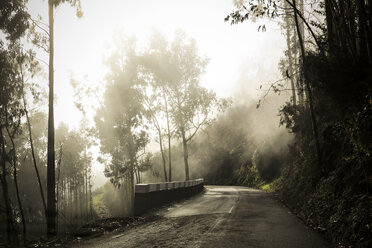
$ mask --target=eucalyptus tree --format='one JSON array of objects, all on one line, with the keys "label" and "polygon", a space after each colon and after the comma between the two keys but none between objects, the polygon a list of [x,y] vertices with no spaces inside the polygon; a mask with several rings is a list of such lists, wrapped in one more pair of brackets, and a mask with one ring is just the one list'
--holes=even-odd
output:
[{"label": "eucalyptus tree", "polygon": [[24,35],[29,26],[29,15],[25,5],[26,1],[21,1],[7,0],[0,3],[0,29],[3,35],[0,41],[0,87],[1,91],[0,100],[0,163],[1,171],[0,180],[2,188],[6,219],[6,226],[7,240],[10,245],[14,246],[18,244],[18,240],[9,191],[8,186],[7,177],[11,171],[8,165],[13,165],[13,174],[14,182],[17,188],[17,198],[23,224],[24,239],[25,237],[25,224],[21,201],[19,194],[17,176],[17,157],[15,149],[14,139],[20,132],[21,117],[25,114],[20,104],[20,92],[22,87],[22,83],[17,74],[17,67],[16,67],[19,50],[17,46],[19,38]]},{"label": "eucalyptus tree", "polygon": [[[288,0],[282,1],[276,0],[272,1],[262,0],[241,0],[239,1],[235,1],[235,5],[238,9],[226,17],[224,21],[229,21],[231,17],[231,23],[234,24],[240,23],[251,18],[255,19],[264,17],[273,18],[279,17],[282,10],[286,11],[285,7],[289,5],[292,11],[301,54],[300,61],[301,74],[306,78],[304,68],[306,56],[304,36],[300,20],[306,25],[308,30],[316,44],[320,52],[324,54],[324,50],[318,38],[300,10],[297,5],[297,0]],[[318,167],[319,171],[322,171],[322,160],[318,130],[318,126],[314,110],[313,95],[309,80],[305,80],[305,84],[310,113],[313,134],[316,146],[316,150],[318,159]],[[283,6],[285,2],[285,6]]]},{"label": "eucalyptus tree", "polygon": [[56,140],[60,148],[57,171],[57,179],[56,183],[57,189],[58,224],[59,228],[64,227],[68,224],[78,225],[83,223],[88,220],[89,216],[90,195],[91,187],[90,179],[91,173],[92,155],[89,149],[92,143],[89,141],[89,137],[85,134],[84,125],[81,125],[79,130],[70,130],[66,124],[61,123],[56,131]]},{"label": "eucalyptus tree", "polygon": [[3,194],[3,198],[6,216],[7,237],[10,245],[16,245],[18,241],[16,229],[14,221],[12,206],[8,188],[7,177],[10,173],[11,169],[7,167],[15,161],[11,157],[15,156],[14,150],[11,148],[10,139],[13,139],[20,131],[21,118],[24,114],[19,101],[20,97],[20,90],[21,84],[16,78],[12,61],[13,54],[5,49],[4,51],[1,43],[0,52],[0,65],[2,69],[0,71],[0,86],[1,90],[0,103],[0,151],[1,181]]},{"label": "eucalyptus tree", "polygon": [[182,31],[177,31],[173,41],[168,43],[161,37],[153,38],[152,46],[150,50],[153,57],[151,64],[154,79],[163,92],[166,105],[167,118],[170,118],[176,130],[175,134],[182,140],[184,162],[185,168],[185,179],[190,180],[188,156],[189,157],[188,145],[199,130],[204,126],[208,125],[215,111],[223,109],[228,103],[217,98],[214,92],[208,90],[200,85],[200,76],[204,73],[208,60],[206,57],[199,56],[195,40],[188,38]]},{"label": "eucalyptus tree", "polygon": [[[0,86],[1,90],[0,105],[0,110],[1,114],[0,121],[0,132],[1,164],[2,168],[1,179],[2,187],[7,219],[7,226],[9,241],[13,246],[16,239],[12,239],[12,233],[16,230],[12,227],[14,223],[12,212],[18,215],[17,211],[11,210],[11,200],[8,191],[7,176],[12,175],[14,183],[16,198],[18,203],[19,215],[16,219],[20,218],[22,223],[23,231],[23,238],[26,242],[26,224],[21,194],[19,189],[18,174],[20,164],[19,157],[19,151],[23,143],[18,141],[22,131],[22,121],[26,111],[22,103],[23,94],[25,85],[22,71],[25,67],[32,75],[35,71],[33,59],[22,51],[19,41],[14,41],[4,49],[2,41],[0,41],[0,64],[2,69],[0,74],[1,82]],[[8,165],[12,167],[7,169]]]},{"label": "eucalyptus tree", "polygon": [[[154,127],[157,133],[157,137],[155,141],[159,143],[160,153],[162,158],[164,177],[165,182],[168,181],[168,176],[166,166],[166,157],[163,142],[163,131],[161,114],[163,113],[161,111],[162,107],[161,98],[159,97],[161,92],[155,88],[150,89],[152,90],[151,96],[146,93],[146,87],[143,93],[144,95],[144,104],[146,109],[145,114],[150,122]],[[171,180],[170,177],[169,180]]]},{"label": "eucalyptus tree", "polygon": [[109,71],[106,76],[106,87],[101,107],[96,111],[95,121],[97,129],[97,134],[100,141],[100,148],[102,153],[107,155],[105,166],[105,174],[115,186],[119,187],[123,185],[128,185],[130,194],[128,199],[131,203],[131,211],[133,211],[134,195],[134,177],[139,178],[138,164],[139,158],[145,154],[145,148],[149,140],[144,115],[142,81],[139,76],[139,66],[135,42],[135,38],[122,38],[117,41],[115,49],[106,62]]},{"label": "eucalyptus tree", "polygon": [[76,13],[78,17],[82,17],[81,5],[80,0],[48,0],[48,6],[49,28],[48,36],[49,40],[49,89],[48,122],[48,149],[47,172],[47,234],[50,238],[57,234],[56,225],[56,218],[57,214],[56,209],[55,167],[55,144],[54,111],[54,9],[62,3],[66,2],[77,9]]},{"label": "eucalyptus tree", "polygon": [[[168,96],[167,86],[170,81],[169,73],[170,63],[167,51],[169,44],[163,35],[158,32],[154,32],[150,38],[149,45],[144,54],[141,55],[140,59],[142,67],[142,71],[141,75],[146,86],[143,91],[145,107],[148,118],[155,128],[158,135],[157,140],[156,140],[159,144],[163,167],[165,181],[172,181],[172,149],[171,144],[173,133],[170,117],[169,94]],[[166,133],[168,144],[168,157],[166,157],[165,147],[163,144],[163,139],[164,133]],[[166,160],[168,160],[168,174],[166,167]]]},{"label": "eucalyptus tree", "polygon": [[[20,92],[15,97],[16,108],[20,108],[18,116],[10,116],[11,119],[19,119],[17,128],[13,128],[5,126],[6,133],[10,142],[11,151],[8,161],[13,166],[13,176],[15,189],[23,228],[23,239],[26,243],[26,223],[23,205],[20,194],[18,179],[18,171],[21,164],[19,160],[19,149],[22,144],[23,143],[18,141],[18,137],[22,130],[21,120],[24,115],[28,119],[27,110],[25,104],[25,98],[24,94],[26,85],[25,84],[25,77],[33,78],[38,71],[38,62],[34,58],[34,54],[31,50],[27,52],[24,51],[19,41],[9,45],[8,49],[11,55],[11,59],[10,61],[12,65],[14,74],[9,76],[14,78],[12,80],[16,87],[15,89]],[[31,92],[35,95],[36,90],[32,88]],[[23,106],[21,103],[21,98],[23,101]]]}]

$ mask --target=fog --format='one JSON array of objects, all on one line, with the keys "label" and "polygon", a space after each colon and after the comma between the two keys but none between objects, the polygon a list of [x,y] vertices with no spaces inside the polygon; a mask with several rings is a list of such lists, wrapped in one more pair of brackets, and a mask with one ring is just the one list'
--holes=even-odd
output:
[{"label": "fog", "polygon": [[[230,184],[255,186],[253,181],[245,176],[247,171],[257,168],[260,182],[270,182],[278,177],[291,136],[279,123],[278,109],[291,98],[284,93],[280,96],[269,91],[270,85],[283,77],[278,68],[279,61],[284,55],[285,41],[278,23],[267,20],[231,25],[223,19],[235,8],[231,0],[219,1],[175,1],[171,0],[151,1],[105,1],[103,8],[100,0],[81,2],[82,18],[76,18],[76,9],[67,4],[62,4],[54,9],[54,57],[54,91],[55,135],[56,193],[58,212],[57,225],[61,232],[77,227],[92,219],[116,216],[130,216],[133,212],[134,183],[186,180],[203,177],[208,184]],[[24,159],[13,163],[19,165],[20,191],[27,191],[25,209],[26,218],[35,222],[35,234],[44,232],[45,199],[39,197],[46,194],[47,182],[48,59],[49,54],[46,35],[48,6],[46,1],[36,0],[27,3],[32,29],[22,41],[23,46],[34,50],[28,59],[36,62],[24,64],[26,82],[21,80],[24,106],[30,116],[19,116],[19,135],[9,138],[14,139],[19,153],[16,157]],[[15,201],[15,186],[11,182],[12,201]],[[29,183],[23,178],[28,178],[31,172],[35,180]],[[266,32],[257,30],[262,24],[266,24]]]},{"label": "fog", "polygon": [[[65,237],[69,240],[116,230],[126,230],[142,223],[150,223],[140,231],[151,233],[157,242],[146,236],[146,244],[157,246],[166,230],[172,230],[173,235],[186,234],[183,239],[199,245],[220,233],[219,225],[227,224],[223,230],[235,243],[259,243],[255,235],[236,234],[235,223],[254,234],[258,230],[266,243],[267,233],[277,230],[272,243],[284,243],[278,211],[288,212],[274,201],[271,207],[259,208],[273,196],[263,191],[274,193],[310,226],[319,230],[337,246],[371,247],[370,228],[372,221],[366,214],[370,212],[372,183],[371,161],[372,71],[372,1],[244,0],[88,0],[2,0],[0,10],[0,247],[37,247],[63,246]],[[199,194],[199,195],[172,208],[201,214],[193,217],[179,216],[170,218],[162,211],[140,215],[151,208]],[[203,216],[209,209],[222,207],[225,198],[229,202],[227,214]],[[259,213],[262,225],[251,224],[250,213]],[[289,235],[295,243],[300,239],[310,246],[306,238],[297,237],[292,225]],[[118,239],[125,246],[129,231]],[[135,243],[141,242],[133,228]],[[167,243],[175,239],[166,233]],[[249,205],[253,197],[256,205]]]},{"label": "fog", "polygon": [[[279,128],[278,108],[290,97],[283,96],[274,100],[266,98],[260,109],[255,109],[256,104],[266,92],[268,84],[282,78],[277,68],[285,46],[284,39],[277,24],[268,20],[232,25],[224,21],[224,17],[235,7],[231,0],[217,2],[213,1],[177,1],[163,1],[159,2],[145,1],[130,3],[123,1],[108,1],[104,9],[111,14],[105,18],[99,18],[103,15],[100,3],[93,1],[82,3],[83,18],[75,18],[75,11],[69,5],[61,5],[56,10],[55,24],[56,28],[56,98],[56,125],[62,122],[74,129],[78,128],[83,114],[76,108],[73,89],[69,83],[72,79],[83,87],[96,89],[99,95],[103,94],[107,69],[105,62],[118,36],[135,36],[140,47],[145,47],[154,30],[161,33],[168,39],[172,39],[175,31],[180,29],[196,41],[199,54],[208,57],[210,61],[200,79],[201,85],[216,92],[219,97],[230,98],[234,104],[228,114],[238,108],[248,113],[238,124],[245,126],[242,135],[246,135],[249,142],[254,142],[256,147],[272,144],[276,136],[285,131]],[[104,165],[96,160],[99,156],[99,146],[90,147],[92,154],[92,179],[93,191],[108,181],[104,174]],[[99,96],[86,95],[81,98],[86,114],[85,119],[93,126],[93,116],[99,105]],[[46,4],[42,1],[31,1],[29,5],[30,12],[46,17]],[[184,178],[182,167],[183,160],[181,150],[178,156],[173,156],[175,167],[174,173],[179,181]],[[158,145],[154,140],[155,132],[153,132],[147,150],[155,154],[159,151]],[[208,172],[208,166],[199,165],[191,165],[191,172],[201,176],[198,170]],[[258,32],[258,26],[263,24],[267,25],[267,32]],[[43,53],[39,53],[41,59],[48,60]],[[151,22],[145,21],[141,16],[146,16]],[[173,145],[178,144],[179,140],[173,139]],[[209,12],[209,18],[204,18],[205,12]],[[154,170],[155,173],[161,175],[160,170]],[[235,120],[228,125],[236,125]],[[195,159],[191,152],[190,159]],[[69,54],[74,57],[71,61]],[[256,149],[250,148],[252,153]]]},{"label": "fog", "polygon": [[[206,183],[213,184],[239,184],[235,175],[241,167],[255,163],[259,171],[261,176],[266,182],[270,182],[279,176],[281,167],[285,165],[285,159],[288,152],[288,146],[292,143],[293,137],[284,126],[279,126],[280,118],[278,111],[278,106],[282,106],[288,98],[285,96],[280,96],[273,94],[266,97],[264,102],[257,108],[258,101],[242,99],[233,104],[225,113],[219,114],[209,126],[204,129],[190,145],[190,168],[192,177],[197,178],[201,177],[206,179]],[[181,143],[173,148],[174,157],[173,164],[174,168],[174,180],[184,180],[184,168]],[[145,182],[157,182],[163,181],[161,163],[161,158],[158,153],[154,160],[154,164],[153,171],[149,172],[144,179]],[[155,170],[157,177],[153,175]]]},{"label": "fog", "polygon": [[[82,115],[80,111],[74,105],[73,89],[69,83],[72,79],[91,88],[99,88],[102,95],[105,82],[104,78],[107,71],[104,61],[112,49],[115,37],[118,33],[126,35],[134,35],[139,40],[140,46],[145,46],[154,29],[171,38],[176,30],[181,29],[188,35],[195,39],[200,54],[208,57],[210,61],[200,81],[201,85],[213,90],[219,97],[231,97],[235,105],[239,102],[243,104],[258,100],[263,92],[258,86],[271,83],[282,77],[277,68],[280,58],[284,55],[285,41],[277,24],[268,20],[258,21],[254,23],[248,22],[233,26],[224,21],[224,17],[234,8],[233,2],[229,0],[221,1],[138,1],[134,2],[122,1],[108,1],[105,5],[105,13],[111,13],[102,18],[102,10],[100,1],[91,1],[82,3],[83,18],[76,18],[74,9],[67,5],[61,5],[56,9],[55,18],[56,69],[55,74],[56,99],[55,114],[56,125],[63,122],[74,128],[78,128]],[[47,4],[40,0],[33,0],[28,4],[30,12],[35,16],[39,14],[46,19],[47,15]],[[94,111],[100,106],[95,96],[83,98],[89,122],[93,124]],[[106,180],[103,174],[103,165],[94,160],[93,164],[94,184],[94,189],[102,185]],[[258,25],[266,24],[268,32],[258,32]],[[39,52],[38,58],[47,61],[46,53]],[[156,146],[152,143],[149,148],[152,152]],[[277,123],[277,117],[273,114],[273,123]],[[95,147],[93,151],[96,155],[99,149]],[[203,17],[208,13],[208,18]],[[41,81],[46,81],[46,77]]]}]

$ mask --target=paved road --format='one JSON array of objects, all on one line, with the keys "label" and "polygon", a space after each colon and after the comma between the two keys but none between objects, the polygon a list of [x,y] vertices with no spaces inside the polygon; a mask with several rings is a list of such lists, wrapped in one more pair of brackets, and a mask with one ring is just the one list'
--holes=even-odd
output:
[{"label": "paved road", "polygon": [[257,247],[312,248],[331,247],[320,235],[304,225],[297,217],[266,193],[262,191],[243,187],[215,186],[206,186],[206,192],[166,209],[159,211],[160,218],[153,221],[118,234],[105,236],[74,245],[74,247],[94,248],[113,247],[206,247],[212,248],[227,247]]}]

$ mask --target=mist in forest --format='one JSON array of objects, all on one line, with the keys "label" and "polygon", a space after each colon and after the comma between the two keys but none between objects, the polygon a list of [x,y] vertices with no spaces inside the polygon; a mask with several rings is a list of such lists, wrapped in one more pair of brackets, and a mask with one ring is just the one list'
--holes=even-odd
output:
[{"label": "mist in forest", "polygon": [[5,0],[0,5],[0,234],[0,245],[15,247],[39,240],[44,236],[50,239],[79,230],[86,225],[101,225],[105,221],[130,220],[135,214],[135,188],[137,184],[161,182],[188,181],[202,177],[208,185],[239,185],[275,192],[313,226],[326,231],[333,243],[358,244],[366,248],[372,241],[363,237],[363,233],[370,233],[371,221],[361,213],[369,213],[371,185],[371,117],[372,1],[320,1],[212,0],[104,1],[95,0],[37,1]]},{"label": "mist in forest", "polygon": [[[251,181],[241,171],[254,166],[268,182],[279,176],[283,156],[290,138],[283,128],[279,128],[278,105],[289,99],[267,94],[267,85],[281,75],[276,68],[282,54],[283,40],[274,23],[272,33],[265,34],[257,32],[255,24],[247,25],[248,33],[241,32],[242,28],[232,27],[222,19],[234,5],[229,1],[218,3],[212,19],[204,23],[192,21],[186,12],[177,17],[176,23],[164,25],[164,19],[156,19],[155,23],[118,26],[116,18],[123,17],[122,24],[128,23],[127,15],[117,12],[114,2],[107,5],[113,16],[97,23],[95,18],[101,14],[100,4],[93,2],[84,4],[77,1],[60,2],[51,8],[45,1],[20,2],[16,5],[0,6],[5,9],[12,8],[20,13],[18,29],[12,30],[13,11],[7,12],[7,22],[1,23],[2,68],[9,68],[9,76],[4,69],[2,76],[12,77],[15,84],[4,84],[1,105],[2,174],[2,200],[7,199],[2,207],[1,217],[7,224],[1,226],[1,241],[6,239],[11,243],[18,242],[13,233],[23,232],[23,237],[33,239],[43,234],[66,233],[96,219],[133,215],[134,188],[137,183],[189,180],[202,177],[209,184],[231,184],[250,185]],[[194,14],[202,18],[208,5],[196,1],[182,4],[185,10],[202,8]],[[142,4],[126,4],[115,3],[132,14]],[[275,37],[280,39],[275,48],[270,40]],[[169,0],[163,2],[171,7],[180,8]],[[269,155],[280,163],[265,160]],[[252,39],[249,34],[259,34],[258,39]],[[202,27],[208,27],[211,33],[204,33]],[[278,140],[284,137],[288,142],[280,142],[280,150]],[[56,14],[52,17],[47,13],[51,10]],[[109,27],[110,34],[102,26]],[[260,107],[255,106],[261,98]],[[241,53],[243,47],[248,51]]]}]

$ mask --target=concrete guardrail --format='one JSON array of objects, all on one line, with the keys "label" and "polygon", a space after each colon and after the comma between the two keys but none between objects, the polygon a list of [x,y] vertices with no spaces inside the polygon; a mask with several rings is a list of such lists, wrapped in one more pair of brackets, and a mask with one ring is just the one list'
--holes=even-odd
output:
[{"label": "concrete guardrail", "polygon": [[201,177],[200,179],[185,181],[161,182],[162,183],[135,184],[135,214],[138,215],[142,214],[154,208],[161,206],[161,205],[192,196],[200,192],[204,189],[204,181]]}]

